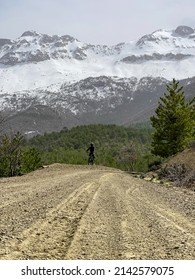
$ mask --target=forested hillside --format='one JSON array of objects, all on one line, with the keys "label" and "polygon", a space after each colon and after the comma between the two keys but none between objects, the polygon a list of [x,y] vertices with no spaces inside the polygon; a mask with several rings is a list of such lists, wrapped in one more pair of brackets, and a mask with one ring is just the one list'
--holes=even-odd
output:
[{"label": "forested hillside", "polygon": [[65,127],[62,131],[49,133],[42,136],[39,135],[29,140],[26,144],[34,147],[39,151],[44,165],[50,164],[55,162],[73,164],[87,164],[88,155],[86,151],[92,141],[95,147],[96,164],[119,168],[126,170],[146,171],[148,167],[156,158],[150,154],[150,148],[152,128],[143,128],[125,127],[114,125],[98,125],[87,125],[75,127],[69,130]]}]

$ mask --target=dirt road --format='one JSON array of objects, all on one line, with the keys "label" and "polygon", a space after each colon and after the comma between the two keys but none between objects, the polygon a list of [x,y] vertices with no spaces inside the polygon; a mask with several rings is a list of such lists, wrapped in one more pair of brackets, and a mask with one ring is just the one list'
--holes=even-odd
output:
[{"label": "dirt road", "polygon": [[159,185],[135,178],[121,171],[102,167],[74,166],[56,164],[22,177],[0,179],[0,259],[111,259],[195,259],[195,192],[177,188]]}]

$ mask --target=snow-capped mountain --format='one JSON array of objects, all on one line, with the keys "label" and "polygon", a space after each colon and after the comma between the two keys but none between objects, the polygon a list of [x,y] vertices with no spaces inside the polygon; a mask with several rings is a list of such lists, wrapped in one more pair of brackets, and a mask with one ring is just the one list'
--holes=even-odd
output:
[{"label": "snow-capped mountain", "polygon": [[[159,96],[168,80],[175,78],[179,80],[184,79],[189,79],[195,76],[195,29],[185,26],[180,26],[171,31],[159,30],[144,36],[136,42],[122,43],[112,46],[86,44],[68,35],[60,36],[51,36],[33,31],[24,32],[17,40],[0,39],[0,111],[24,114],[34,109],[34,114],[39,111],[39,115],[50,110],[54,110],[63,125],[71,125],[88,122],[88,116],[92,122],[98,121],[122,123],[128,122],[132,118],[122,117],[121,111],[124,105],[129,108],[127,104],[134,104],[131,113],[135,110],[144,110],[143,102],[155,105]],[[27,131],[33,128],[24,126]],[[138,111],[133,115],[140,115]],[[38,118],[34,123],[39,123]],[[135,109],[135,99],[137,104]]]}]

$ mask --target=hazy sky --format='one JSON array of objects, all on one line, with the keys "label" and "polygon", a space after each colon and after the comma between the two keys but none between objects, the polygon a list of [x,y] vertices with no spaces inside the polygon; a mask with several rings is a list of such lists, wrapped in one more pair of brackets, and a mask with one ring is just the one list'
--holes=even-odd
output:
[{"label": "hazy sky", "polygon": [[31,30],[52,35],[70,35],[86,43],[103,44],[108,44],[110,45],[135,40],[158,29],[164,29],[169,30],[174,29],[180,25],[187,25],[195,28],[195,0],[0,0],[0,38],[7,38],[14,39],[20,36],[24,31]]}]

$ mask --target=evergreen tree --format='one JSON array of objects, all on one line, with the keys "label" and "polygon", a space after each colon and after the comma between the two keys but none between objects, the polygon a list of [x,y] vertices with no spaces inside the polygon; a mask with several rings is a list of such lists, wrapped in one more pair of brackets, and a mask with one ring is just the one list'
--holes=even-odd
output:
[{"label": "evergreen tree", "polygon": [[164,97],[161,97],[158,108],[155,110],[156,115],[151,117],[152,126],[155,128],[152,139],[152,153],[159,156],[164,157],[168,157],[177,153],[183,150],[187,145],[192,137],[195,123],[194,116],[195,116],[194,111],[194,104],[195,98],[188,103],[187,103],[184,95],[183,88],[179,86],[179,82],[174,79],[171,83],[167,85],[167,89],[168,93],[164,93]]},{"label": "evergreen tree", "polygon": [[40,156],[38,152],[34,147],[29,147],[31,148],[25,149],[24,148],[21,150],[20,165],[20,169],[21,174],[24,174],[33,171],[37,169],[41,166],[41,160]]}]

